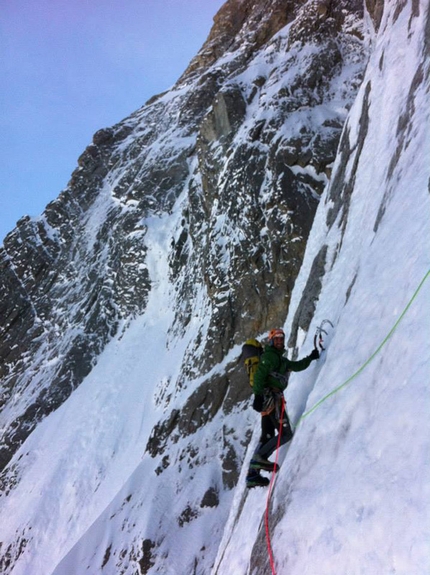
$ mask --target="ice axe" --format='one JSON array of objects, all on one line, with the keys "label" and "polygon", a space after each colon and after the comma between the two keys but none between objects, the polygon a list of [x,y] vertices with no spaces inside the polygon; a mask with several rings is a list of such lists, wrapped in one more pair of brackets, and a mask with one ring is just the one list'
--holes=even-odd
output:
[{"label": "ice axe", "polygon": [[314,337],[314,346],[315,348],[318,352],[325,351],[323,334],[327,336],[327,332],[324,328],[325,325],[328,324],[333,328],[334,328],[334,326],[332,322],[328,319],[324,319],[321,323],[316,329],[316,331]]}]

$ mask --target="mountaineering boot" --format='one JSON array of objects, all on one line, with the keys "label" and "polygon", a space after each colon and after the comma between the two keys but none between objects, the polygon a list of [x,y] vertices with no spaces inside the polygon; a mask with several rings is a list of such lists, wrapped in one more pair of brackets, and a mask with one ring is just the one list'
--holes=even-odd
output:
[{"label": "mountaineering boot", "polygon": [[279,469],[279,465],[268,460],[261,456],[256,453],[253,457],[250,463],[250,469],[261,470],[272,472],[277,472]]},{"label": "mountaineering boot", "polygon": [[254,470],[250,469],[246,478],[246,484],[247,488],[251,488],[259,486],[263,487],[269,485],[270,482],[268,478],[262,477],[259,472]]}]

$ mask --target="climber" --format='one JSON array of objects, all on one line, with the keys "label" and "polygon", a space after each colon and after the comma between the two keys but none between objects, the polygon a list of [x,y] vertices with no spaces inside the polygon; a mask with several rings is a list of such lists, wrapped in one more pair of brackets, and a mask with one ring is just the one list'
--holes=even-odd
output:
[{"label": "climber", "polygon": [[279,432],[282,404],[284,400],[283,391],[287,388],[289,371],[301,371],[306,369],[312,361],[319,358],[319,351],[315,348],[310,355],[298,361],[291,361],[284,357],[285,332],[281,329],[273,329],[269,332],[268,339],[269,343],[261,356],[254,378],[253,392],[254,392],[253,408],[262,415],[261,422],[261,436],[257,447],[251,460],[246,481],[248,487],[269,485],[269,480],[259,474],[261,470],[272,472],[277,471],[279,466],[267,460],[276,449],[278,443],[282,445],[290,441],[293,435],[287,414],[285,410],[282,420],[281,438],[275,435],[275,431]]}]

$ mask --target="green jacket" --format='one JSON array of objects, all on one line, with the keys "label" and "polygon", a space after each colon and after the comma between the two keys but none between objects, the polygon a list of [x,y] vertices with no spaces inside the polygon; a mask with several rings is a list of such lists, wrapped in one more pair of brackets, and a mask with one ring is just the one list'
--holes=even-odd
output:
[{"label": "green jacket", "polygon": [[270,346],[266,346],[264,351],[260,359],[254,378],[253,390],[255,395],[263,395],[265,388],[272,388],[283,391],[287,385],[285,382],[270,375],[271,372],[276,372],[284,375],[289,371],[301,371],[306,369],[310,364],[312,360],[310,355],[298,361],[291,361],[282,356],[285,350],[279,350]]}]

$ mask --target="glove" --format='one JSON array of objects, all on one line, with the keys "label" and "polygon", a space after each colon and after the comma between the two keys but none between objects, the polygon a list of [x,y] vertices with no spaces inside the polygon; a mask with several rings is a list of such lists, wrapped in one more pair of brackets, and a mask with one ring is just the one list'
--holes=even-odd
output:
[{"label": "glove", "polygon": [[258,412],[261,412],[263,409],[264,398],[263,395],[255,395],[253,403],[253,409]]},{"label": "glove", "polygon": [[319,359],[320,355],[319,351],[315,348],[314,349],[309,356],[311,360],[315,360]]}]

